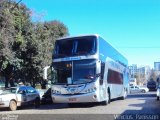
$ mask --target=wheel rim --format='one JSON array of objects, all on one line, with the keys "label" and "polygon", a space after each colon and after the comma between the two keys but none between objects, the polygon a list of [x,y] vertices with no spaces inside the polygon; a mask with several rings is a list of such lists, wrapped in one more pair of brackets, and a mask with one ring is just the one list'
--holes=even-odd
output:
[{"label": "wheel rim", "polygon": [[16,110],[17,106],[16,102],[15,101],[11,101],[10,104],[10,109],[12,110]]}]

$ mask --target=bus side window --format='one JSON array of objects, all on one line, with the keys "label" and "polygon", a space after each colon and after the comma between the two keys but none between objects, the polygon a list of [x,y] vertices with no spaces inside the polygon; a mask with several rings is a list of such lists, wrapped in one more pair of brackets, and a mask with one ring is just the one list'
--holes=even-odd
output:
[{"label": "bus side window", "polygon": [[103,61],[101,64],[101,72],[100,81],[100,85],[103,85],[104,73],[105,63]]}]

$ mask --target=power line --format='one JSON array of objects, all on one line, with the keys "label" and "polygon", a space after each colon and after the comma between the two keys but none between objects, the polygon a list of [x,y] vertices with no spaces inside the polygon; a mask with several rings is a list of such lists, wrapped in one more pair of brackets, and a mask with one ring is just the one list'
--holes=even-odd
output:
[{"label": "power line", "polygon": [[17,8],[18,4],[23,0],[19,0],[14,6],[15,7],[13,7],[9,10],[14,10],[16,6]]}]

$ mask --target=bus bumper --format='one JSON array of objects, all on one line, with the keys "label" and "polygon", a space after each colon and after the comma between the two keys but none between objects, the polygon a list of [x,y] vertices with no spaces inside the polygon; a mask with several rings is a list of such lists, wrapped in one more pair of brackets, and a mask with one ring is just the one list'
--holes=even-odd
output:
[{"label": "bus bumper", "polygon": [[52,94],[52,101],[55,103],[81,103],[94,102],[98,102],[98,100],[99,102],[98,97],[95,92],[93,93],[89,93],[77,95],[60,95]]}]

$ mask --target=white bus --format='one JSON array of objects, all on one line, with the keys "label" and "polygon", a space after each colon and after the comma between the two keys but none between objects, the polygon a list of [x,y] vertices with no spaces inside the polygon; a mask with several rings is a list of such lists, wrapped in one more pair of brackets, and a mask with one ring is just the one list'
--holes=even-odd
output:
[{"label": "white bus", "polygon": [[129,90],[128,67],[128,62],[126,58],[125,58],[104,39],[98,35],[86,35],[82,36],[70,37],[63,38],[56,40],[55,47],[53,55],[53,59],[51,67],[52,69],[52,75],[55,77],[52,77],[52,84],[51,93],[52,99],[54,103],[80,103],[101,102],[104,104],[109,104],[110,100],[115,98],[119,98],[125,99],[127,95]]}]

